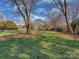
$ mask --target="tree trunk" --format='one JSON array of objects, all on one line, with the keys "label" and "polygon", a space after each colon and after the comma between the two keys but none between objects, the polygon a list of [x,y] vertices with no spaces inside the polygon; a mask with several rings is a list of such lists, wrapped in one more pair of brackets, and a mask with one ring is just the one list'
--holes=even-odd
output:
[{"label": "tree trunk", "polygon": [[[29,33],[29,28],[31,28],[29,27],[29,16],[28,16],[27,8],[25,7],[25,12],[26,12],[26,15],[23,14],[19,6],[19,4],[17,0],[15,0],[15,3],[21,15],[22,15],[22,17],[23,17],[25,24],[25,28],[27,29],[25,31],[26,33]],[[24,6],[26,5],[23,2]],[[24,2],[24,1],[23,1]]]},{"label": "tree trunk", "polygon": [[27,33],[31,32],[30,31],[30,24],[29,19],[30,21],[29,17],[27,7],[25,1],[22,1],[23,4],[25,9],[25,15],[26,19],[25,17],[25,22],[27,30]]},{"label": "tree trunk", "polygon": [[79,28],[78,29],[79,25],[79,24],[76,24],[76,27],[74,31],[75,36],[78,32]]},{"label": "tree trunk", "polygon": [[29,17],[27,17],[27,23],[26,27],[27,29],[27,33],[31,32],[30,31],[30,28]]},{"label": "tree trunk", "polygon": [[70,31],[73,35],[73,30],[71,26],[68,21],[67,16],[66,14],[65,17],[65,18],[68,30],[70,30]]},{"label": "tree trunk", "polygon": [[68,1],[64,0],[64,12],[65,10],[64,14],[67,26],[71,33],[73,34],[73,30],[71,26],[68,21],[67,16],[67,2]]},{"label": "tree trunk", "polygon": [[29,31],[30,27],[29,24],[29,20],[27,19],[30,19],[25,16],[24,19],[25,25],[26,31],[25,29],[26,33],[27,33],[31,32]]}]

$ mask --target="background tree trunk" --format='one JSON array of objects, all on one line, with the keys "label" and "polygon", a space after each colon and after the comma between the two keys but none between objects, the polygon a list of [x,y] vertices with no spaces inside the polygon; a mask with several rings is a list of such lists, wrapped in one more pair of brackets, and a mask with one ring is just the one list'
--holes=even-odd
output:
[{"label": "background tree trunk", "polygon": [[64,0],[64,12],[65,10],[64,14],[67,26],[71,33],[73,34],[73,30],[70,24],[69,23],[67,16],[67,0]]}]

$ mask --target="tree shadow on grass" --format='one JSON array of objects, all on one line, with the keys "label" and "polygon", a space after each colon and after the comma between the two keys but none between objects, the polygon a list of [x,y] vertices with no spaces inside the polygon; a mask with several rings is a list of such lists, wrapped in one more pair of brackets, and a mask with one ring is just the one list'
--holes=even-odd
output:
[{"label": "tree shadow on grass", "polygon": [[33,39],[22,39],[18,38],[17,40],[11,40],[0,42],[0,58],[3,59],[49,59],[48,55],[42,53],[42,51],[41,53],[39,49],[40,47],[39,43],[35,40]]},{"label": "tree shadow on grass", "polygon": [[[79,59],[77,56],[78,56],[78,55],[75,57],[70,57],[71,55],[70,54],[66,54],[66,52],[76,52],[73,50],[76,49],[78,50],[79,47],[78,46],[79,44],[78,43],[79,41],[75,40],[77,41],[70,40],[67,40],[63,38],[59,37],[42,37],[40,38],[23,38],[13,39],[5,41],[0,42],[0,59],[75,59],[73,58],[78,59]],[[73,47],[74,49],[72,49]]]},{"label": "tree shadow on grass", "polygon": [[79,40],[71,40],[65,39],[61,37],[56,36],[54,37],[50,37],[48,38],[52,38],[45,42],[51,42],[52,44],[48,46],[49,50],[53,53],[60,54],[56,56],[58,56],[57,59],[79,59]]}]

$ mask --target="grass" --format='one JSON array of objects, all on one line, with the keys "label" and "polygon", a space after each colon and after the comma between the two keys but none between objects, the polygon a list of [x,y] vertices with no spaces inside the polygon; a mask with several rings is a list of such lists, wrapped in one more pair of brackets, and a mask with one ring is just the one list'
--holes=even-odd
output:
[{"label": "grass", "polygon": [[67,39],[63,37],[58,35],[59,34],[55,35],[57,34],[49,31],[39,31],[38,33],[45,35],[47,37],[37,38],[19,38],[15,40],[13,39],[14,40],[0,41],[0,59],[79,59],[79,41],[77,40]]},{"label": "grass", "polygon": [[10,35],[22,33],[22,31],[16,30],[4,30],[0,32],[0,36],[6,35]]}]

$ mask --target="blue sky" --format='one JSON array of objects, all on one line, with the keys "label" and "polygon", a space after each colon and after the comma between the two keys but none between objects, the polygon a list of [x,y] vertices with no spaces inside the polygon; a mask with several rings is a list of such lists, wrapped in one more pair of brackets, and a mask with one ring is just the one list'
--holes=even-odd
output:
[{"label": "blue sky", "polygon": [[[35,2],[37,3],[33,5],[33,11],[31,15],[31,19],[33,20],[38,19],[44,19],[42,20],[47,19],[49,18],[47,16],[46,18],[47,12],[53,13],[55,13],[53,12],[58,10],[56,9],[54,4],[52,4],[54,3],[50,1],[52,0],[38,0],[38,2]],[[2,16],[8,19],[8,20],[12,20],[19,24],[22,24],[23,22],[23,20],[21,16],[15,16],[15,14],[11,11],[17,8],[13,5],[15,4],[11,4],[6,1],[8,0],[0,0],[0,15],[4,15]],[[76,0],[67,0],[68,2],[73,4],[72,1],[78,1]]]}]

